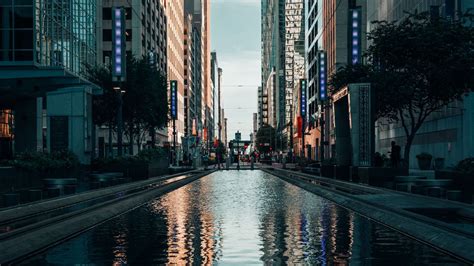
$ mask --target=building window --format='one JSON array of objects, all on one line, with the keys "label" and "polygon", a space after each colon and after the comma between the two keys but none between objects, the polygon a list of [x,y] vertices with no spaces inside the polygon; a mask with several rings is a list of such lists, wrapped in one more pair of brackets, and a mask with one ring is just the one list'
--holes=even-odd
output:
[{"label": "building window", "polygon": [[111,8],[103,8],[102,11],[102,16],[103,20],[111,20],[112,18],[112,12]]},{"label": "building window", "polygon": [[103,41],[112,41],[112,30],[110,29],[103,29]]}]

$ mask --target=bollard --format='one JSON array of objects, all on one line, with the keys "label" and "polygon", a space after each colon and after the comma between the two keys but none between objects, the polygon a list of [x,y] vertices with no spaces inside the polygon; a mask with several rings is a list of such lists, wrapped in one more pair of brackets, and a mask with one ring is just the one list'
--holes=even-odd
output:
[{"label": "bollard", "polygon": [[230,157],[228,157],[226,161],[226,170],[229,170],[230,166]]},{"label": "bollard", "polygon": [[3,195],[4,206],[7,207],[18,205],[20,202],[20,195],[17,193],[8,193]]},{"label": "bollard", "polygon": [[251,170],[254,170],[254,160],[252,157],[251,162]]},{"label": "bollard", "polygon": [[447,190],[446,195],[446,199],[456,201],[461,201],[462,199],[462,192],[459,190]]},{"label": "bollard", "polygon": [[35,201],[42,200],[42,190],[38,189],[30,189],[28,192],[28,201],[32,202]]},{"label": "bollard", "polygon": [[76,186],[74,185],[68,185],[64,186],[64,193],[65,195],[74,194],[76,191]]},{"label": "bollard", "polygon": [[94,181],[90,183],[90,189],[96,189],[100,188],[100,182],[98,181]]},{"label": "bollard", "polygon": [[47,188],[47,193],[49,198],[58,197],[60,196],[61,189],[59,188]]}]

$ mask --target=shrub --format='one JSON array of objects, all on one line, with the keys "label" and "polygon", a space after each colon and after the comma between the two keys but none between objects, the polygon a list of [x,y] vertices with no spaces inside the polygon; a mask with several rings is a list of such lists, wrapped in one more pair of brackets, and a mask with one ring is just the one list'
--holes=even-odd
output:
[{"label": "shrub", "polygon": [[14,159],[8,162],[9,165],[28,170],[33,171],[37,171],[44,172],[49,170],[60,169],[71,169],[77,167],[80,163],[78,157],[73,153],[69,151],[62,152],[45,153],[41,152],[26,152],[17,154]]},{"label": "shrub", "polygon": [[137,159],[142,160],[148,162],[152,161],[156,159],[163,158],[167,158],[168,156],[167,152],[164,149],[160,147],[156,147],[156,148],[145,149],[139,152],[136,156]]},{"label": "shrub", "polygon": [[456,167],[456,170],[463,173],[470,174],[474,174],[474,157],[469,157],[471,158],[467,158],[459,162]]},{"label": "shrub", "polygon": [[430,160],[432,159],[432,155],[428,153],[424,152],[422,153],[421,153],[416,156],[418,158],[416,159],[423,160]]}]

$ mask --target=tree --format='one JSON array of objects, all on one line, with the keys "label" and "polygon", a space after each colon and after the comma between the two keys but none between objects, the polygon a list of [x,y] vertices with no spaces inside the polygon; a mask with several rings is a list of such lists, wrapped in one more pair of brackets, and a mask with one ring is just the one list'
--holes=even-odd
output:
[{"label": "tree", "polygon": [[[123,118],[125,126],[125,134],[129,137],[131,148],[133,144],[135,138],[139,148],[147,133],[152,132],[156,129],[164,127],[168,120],[168,111],[167,82],[166,77],[155,68],[150,66],[148,57],[138,58],[127,57],[127,81],[120,86],[126,91],[123,95]],[[111,130],[116,128],[116,122],[118,103],[117,91],[114,90],[110,68],[102,66],[87,66],[87,75],[90,81],[100,86],[103,90],[103,94],[94,96],[93,101],[93,111],[94,123],[97,125],[108,125]]]},{"label": "tree", "polygon": [[138,148],[148,133],[153,133],[154,129],[161,128],[165,126],[168,120],[168,111],[167,82],[166,77],[159,72],[156,68],[150,67],[148,58],[144,57],[140,59],[132,58],[127,61],[127,80],[125,87],[126,92],[123,97],[123,106],[124,120],[127,126],[130,140],[136,139]]},{"label": "tree", "polygon": [[272,127],[269,125],[264,125],[258,129],[256,136],[256,143],[258,151],[263,153],[268,152],[275,149],[276,130]]},{"label": "tree", "polygon": [[359,65],[343,67],[332,76],[330,83],[334,92],[351,83],[368,82],[372,84],[376,99],[376,118],[385,118],[392,122],[400,122],[405,132],[406,138],[404,157],[408,164],[411,146],[418,130],[432,113],[441,109],[453,102],[462,100],[467,93],[473,90],[474,84],[474,28],[466,24],[473,19],[471,15],[466,14],[457,19],[447,19],[439,17],[431,17],[426,13],[411,14],[405,19],[399,22],[375,22],[376,28],[367,36],[371,44],[366,53],[368,64],[364,66]]}]

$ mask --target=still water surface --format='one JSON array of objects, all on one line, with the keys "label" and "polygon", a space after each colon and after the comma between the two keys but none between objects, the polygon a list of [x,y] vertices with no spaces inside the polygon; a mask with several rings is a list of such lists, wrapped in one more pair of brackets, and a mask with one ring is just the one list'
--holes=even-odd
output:
[{"label": "still water surface", "polygon": [[226,264],[249,265],[253,264],[360,265],[457,265],[456,261],[426,246],[343,208],[329,201],[260,171],[231,171],[212,174],[150,202],[145,205],[97,227],[41,254],[26,263],[38,265],[87,264],[107,265],[196,264]]}]

